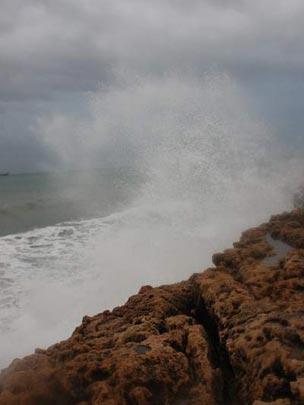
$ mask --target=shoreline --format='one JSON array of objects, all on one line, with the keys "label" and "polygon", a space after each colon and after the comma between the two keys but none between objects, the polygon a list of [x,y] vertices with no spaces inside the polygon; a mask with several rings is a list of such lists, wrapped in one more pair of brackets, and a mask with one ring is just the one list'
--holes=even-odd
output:
[{"label": "shoreline", "polygon": [[[52,404],[56,403],[107,404],[234,404],[255,404],[273,403],[277,405],[302,404],[304,400],[304,209],[299,209],[291,212],[273,216],[269,222],[243,232],[240,240],[234,244],[234,248],[213,255],[214,267],[193,275],[187,281],[154,288],[146,285],[124,305],[91,317],[85,316],[70,338],[45,349],[36,349],[36,353],[21,360],[15,360],[0,375],[0,404]],[[269,236],[291,247],[279,253],[269,241]]]}]

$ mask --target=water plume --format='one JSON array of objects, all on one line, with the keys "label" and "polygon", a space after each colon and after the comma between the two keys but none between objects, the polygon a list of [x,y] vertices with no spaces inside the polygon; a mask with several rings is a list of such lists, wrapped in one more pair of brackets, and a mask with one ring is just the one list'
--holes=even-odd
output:
[{"label": "water plume", "polygon": [[[7,320],[0,341],[5,357],[0,361],[3,366],[14,356],[27,354],[36,346],[45,346],[69,335],[84,314],[90,314],[120,304],[143,284],[155,285],[177,281],[211,265],[211,256],[214,252],[231,246],[242,230],[266,220],[272,214],[291,207],[292,191],[303,177],[303,165],[296,157],[284,155],[276,138],[269,129],[260,123],[244,93],[232,79],[225,75],[211,74],[195,79],[175,74],[160,77],[130,78],[126,75],[110,88],[103,88],[88,97],[88,113],[86,117],[54,116],[40,118],[36,130],[66,167],[113,166],[128,166],[140,179],[130,200],[119,210],[105,217],[63,224],[23,234],[18,238],[8,237],[0,239],[3,265],[14,264],[10,272],[12,280],[7,292],[19,304],[9,306],[5,314]],[[34,254],[30,246],[33,236],[38,240]]]}]

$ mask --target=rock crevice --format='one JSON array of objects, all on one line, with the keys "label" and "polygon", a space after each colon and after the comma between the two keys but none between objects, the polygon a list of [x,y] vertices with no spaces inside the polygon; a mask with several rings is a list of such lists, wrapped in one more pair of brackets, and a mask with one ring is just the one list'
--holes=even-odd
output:
[{"label": "rock crevice", "polygon": [[196,287],[196,295],[197,297],[195,309],[195,318],[198,323],[202,325],[207,335],[207,340],[209,345],[210,355],[210,362],[214,368],[218,368],[220,370],[222,382],[220,399],[219,403],[227,405],[241,405],[238,392],[237,384],[234,373],[230,363],[229,355],[225,343],[221,342],[219,332],[217,321],[214,317],[212,317],[208,311],[204,301],[199,293],[199,291]]}]

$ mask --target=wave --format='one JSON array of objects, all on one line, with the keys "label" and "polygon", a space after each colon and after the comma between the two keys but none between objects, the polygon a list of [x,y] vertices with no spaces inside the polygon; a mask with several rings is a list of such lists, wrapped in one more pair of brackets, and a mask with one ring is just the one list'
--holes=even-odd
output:
[{"label": "wave", "polygon": [[[291,208],[292,192],[303,177],[302,161],[282,153],[275,137],[257,121],[238,87],[227,77],[209,76],[199,83],[174,77],[133,82],[95,95],[91,120],[85,132],[88,136],[85,157],[91,151],[103,146],[114,159],[127,151],[136,169],[145,179],[132,201],[127,203],[120,211],[101,218],[65,223],[0,238],[1,264],[1,332],[0,344],[2,349],[1,366],[5,365],[14,356],[24,355],[37,346],[45,346],[68,336],[84,314],[92,314],[120,304],[143,284],[157,285],[181,280],[211,265],[211,256],[214,252],[230,246],[242,230],[266,220],[270,214]],[[49,138],[55,148],[60,138]],[[78,126],[77,120],[68,124]],[[51,133],[48,123],[47,134]]]}]

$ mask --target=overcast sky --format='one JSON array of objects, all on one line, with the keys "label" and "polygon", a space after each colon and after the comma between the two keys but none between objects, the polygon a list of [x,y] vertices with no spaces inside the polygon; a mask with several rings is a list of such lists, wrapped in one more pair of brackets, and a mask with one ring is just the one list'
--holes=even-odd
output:
[{"label": "overcast sky", "polygon": [[300,144],[303,139],[304,110],[304,2],[300,0],[102,0],[0,0],[1,9],[0,18],[0,170],[23,171],[50,170],[56,163],[56,155],[39,135],[37,123],[45,116],[59,113],[87,117],[87,97],[101,87],[114,89],[117,84],[117,72],[129,72],[142,78],[161,77],[172,72],[197,77],[211,70],[224,72],[233,78],[248,95],[259,117],[288,143]]}]

